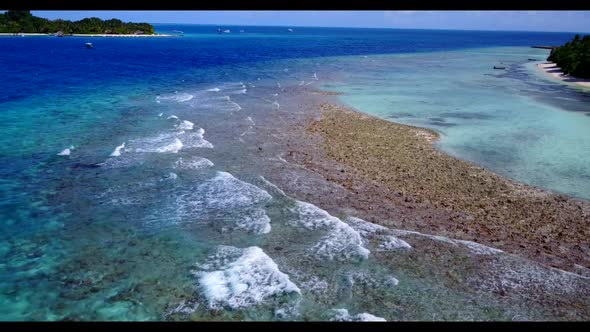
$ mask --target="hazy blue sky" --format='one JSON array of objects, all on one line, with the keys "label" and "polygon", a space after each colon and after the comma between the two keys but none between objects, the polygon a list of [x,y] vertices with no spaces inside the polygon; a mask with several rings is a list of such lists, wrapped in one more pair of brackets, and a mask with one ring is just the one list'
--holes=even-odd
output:
[{"label": "hazy blue sky", "polygon": [[76,20],[87,17],[98,17],[103,19],[118,18],[124,21],[138,21],[152,23],[232,24],[237,25],[319,26],[352,27],[416,28],[421,29],[453,29],[500,30],[555,31],[578,32],[590,32],[590,11],[32,11],[35,15],[52,19],[59,18]]}]

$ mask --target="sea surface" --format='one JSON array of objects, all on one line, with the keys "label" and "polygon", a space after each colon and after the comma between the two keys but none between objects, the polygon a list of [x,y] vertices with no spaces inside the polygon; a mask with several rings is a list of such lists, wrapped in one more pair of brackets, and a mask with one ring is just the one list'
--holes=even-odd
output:
[{"label": "sea surface", "polygon": [[[515,180],[582,199],[590,199],[590,92],[549,80],[533,67],[547,57],[548,51],[530,48],[532,44],[559,45],[572,38],[574,33],[315,28],[233,26],[155,25],[157,33],[184,33],[168,38],[0,37],[0,320],[466,320],[589,319],[588,278],[540,266],[492,248],[435,236],[383,228],[349,215],[332,215],[309,202],[294,199],[264,177],[269,160],[253,153],[272,138],[255,136],[280,130],[282,118],[308,98],[304,89],[321,89],[343,93],[338,99],[352,108],[393,121],[431,128],[441,133],[439,149]],[[492,272],[508,287],[519,288],[513,297],[495,296],[487,279]],[[544,303],[527,300],[539,291],[557,295]],[[506,70],[493,70],[494,65],[506,66]],[[216,28],[232,30],[218,35]]]}]

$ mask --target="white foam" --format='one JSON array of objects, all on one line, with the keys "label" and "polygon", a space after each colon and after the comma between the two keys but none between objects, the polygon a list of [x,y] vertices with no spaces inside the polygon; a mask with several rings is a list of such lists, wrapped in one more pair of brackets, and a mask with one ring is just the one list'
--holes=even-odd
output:
[{"label": "white foam", "polygon": [[175,162],[174,167],[178,169],[182,169],[193,170],[205,168],[214,166],[213,162],[205,158],[194,156],[185,158],[181,157]]},{"label": "white foam", "polygon": [[277,111],[278,110],[280,109],[280,104],[276,101],[273,102],[273,105]]},{"label": "white foam", "polygon": [[280,88],[281,88],[281,84],[277,82],[277,87]]},{"label": "white foam", "polygon": [[159,113],[158,116],[158,117],[162,117],[163,115],[163,113]]},{"label": "white foam", "polygon": [[433,240],[450,244],[454,246],[458,246],[460,245],[467,248],[471,253],[478,255],[489,255],[503,253],[502,250],[483,245],[472,241],[460,240],[452,239],[442,236],[426,234],[421,233],[413,231],[401,230],[392,230],[392,232],[398,235],[414,235],[428,238]]},{"label": "white foam", "polygon": [[393,236],[387,236],[385,240],[378,245],[379,250],[385,250],[385,251],[389,250],[398,249],[411,249],[412,247],[406,242],[400,239]]},{"label": "white foam", "polygon": [[183,102],[188,101],[194,98],[194,96],[189,94],[183,93],[181,94],[178,95],[178,96],[175,100],[179,102]]},{"label": "white foam", "polygon": [[148,138],[135,140],[130,142],[130,145],[136,147],[132,150],[135,152],[160,153],[177,153],[183,146],[182,141],[170,133],[165,133],[157,136]]},{"label": "white foam", "polygon": [[304,85],[305,81],[301,81],[298,85],[300,86]]},{"label": "white foam", "polygon": [[215,177],[199,186],[197,190],[205,202],[208,207],[223,209],[233,209],[247,207],[270,200],[272,197],[268,192],[251,184],[239,180],[229,173],[218,171]]},{"label": "white foam", "polygon": [[392,231],[385,227],[371,223],[359,218],[353,217],[347,217],[345,220],[351,227],[360,233],[363,238],[368,239],[374,238],[379,241],[378,248],[379,251],[399,249],[411,249],[411,246],[406,242],[392,235]]},{"label": "white foam", "polygon": [[311,276],[306,280],[302,282],[298,282],[303,290],[308,292],[317,293],[324,293],[329,287],[329,283],[325,280],[321,279],[316,276]]},{"label": "white foam", "polygon": [[261,180],[267,185],[272,188],[276,191],[280,193],[282,196],[286,196],[285,192],[280,189],[279,187],[267,180],[264,176],[260,176]]},{"label": "white foam", "polygon": [[255,125],[255,123],[249,115],[246,119],[248,121],[253,125]]},{"label": "white foam", "polygon": [[327,230],[326,234],[320,238],[319,242],[310,249],[319,257],[331,260],[348,260],[354,258],[367,259],[370,251],[362,246],[362,239],[359,233],[338,218],[331,215],[327,212],[310,203],[296,201],[295,207],[289,209],[296,214],[297,218],[289,223],[295,226],[301,226],[309,230]]},{"label": "white foam", "polygon": [[109,155],[112,157],[120,156],[121,155],[121,151],[125,146],[125,142],[115,148],[115,150]]},{"label": "white foam", "polygon": [[223,83],[220,89],[221,91],[222,89],[225,93],[234,94],[245,94],[247,91],[246,85],[242,82],[225,82],[227,83]]},{"label": "white foam", "polygon": [[216,87],[216,88],[207,89],[207,91],[212,92],[217,92],[221,91],[220,89]]},{"label": "white foam", "polygon": [[186,120],[183,120],[176,128],[179,130],[192,130],[194,126],[195,125],[191,122]]},{"label": "white foam", "polygon": [[294,283],[290,281],[289,276],[281,272],[275,262],[258,247],[239,248],[227,246],[220,246],[214,254],[210,256],[205,263],[196,265],[199,270],[191,272],[198,278],[199,287],[208,303],[208,307],[216,309],[227,307],[234,309],[246,308],[275,300],[280,301],[281,297],[301,294],[300,290]]},{"label": "white foam", "polygon": [[183,132],[178,135],[182,140],[187,148],[214,148],[213,144],[208,141],[204,139],[205,130],[202,128],[187,133]]},{"label": "white foam", "polygon": [[315,82],[311,81],[307,83],[306,82],[305,86],[309,85]]},{"label": "white foam", "polygon": [[347,222],[364,237],[369,237],[369,236],[378,232],[385,232],[389,230],[389,229],[383,226],[371,223],[359,218],[350,216],[345,219],[346,223]]},{"label": "white foam", "polygon": [[457,242],[464,245],[465,246],[473,253],[479,255],[488,255],[502,253],[504,252],[502,250],[486,246],[475,242],[463,240],[454,240]]},{"label": "white foam", "polygon": [[187,314],[191,314],[197,310],[199,306],[199,303],[189,300],[182,300],[177,306],[169,310],[165,313],[165,317],[171,315],[175,313]]},{"label": "white foam", "polygon": [[359,234],[343,223],[336,223],[333,229],[320,239],[320,240],[312,249],[318,256],[332,260],[347,260],[356,257],[367,259],[370,252],[369,250],[361,246],[362,242]]},{"label": "white foam", "polygon": [[314,80],[318,81],[316,80],[318,80],[317,73],[314,72],[313,76]]},{"label": "white foam", "polygon": [[458,246],[457,242],[453,240],[446,237],[434,235],[425,234],[413,231],[404,230],[392,229],[392,233],[399,236],[411,235],[415,235],[428,238],[434,240],[447,243],[452,245],[454,246]]},{"label": "white foam", "polygon": [[252,209],[240,214],[239,218],[236,222],[236,228],[243,229],[256,234],[268,234],[271,230],[270,218],[267,215],[264,209],[256,208],[258,209]]},{"label": "white foam", "polygon": [[194,98],[194,96],[190,94],[186,93],[177,93],[175,92],[174,94],[170,94],[156,97],[156,101],[160,102],[161,101],[174,101],[180,103],[188,101]]},{"label": "white foam", "polygon": [[233,90],[226,90],[222,88],[220,90],[224,95],[215,94],[206,95],[198,98],[198,103],[192,103],[191,106],[202,110],[211,111],[231,112],[235,112],[241,110],[241,106],[230,98],[230,95],[235,94]]},{"label": "white foam", "polygon": [[387,321],[383,318],[372,315],[367,313],[363,313],[352,316],[349,313],[347,309],[332,309],[333,316],[332,321],[366,321],[383,322]]},{"label": "white foam", "polygon": [[176,180],[178,177],[179,176],[175,173],[171,172],[165,177],[165,179],[170,180]]},{"label": "white foam", "polygon": [[270,231],[270,220],[262,206],[272,198],[266,191],[254,185],[238,180],[230,174],[225,172],[216,172],[215,176],[204,181],[200,180],[189,181],[194,178],[186,176],[186,184],[166,198],[167,201],[158,212],[147,217],[144,221],[153,225],[158,226],[165,224],[207,224],[214,223],[220,226],[222,232],[228,230],[241,229],[258,234],[264,234]]},{"label": "white foam", "polygon": [[228,97],[228,101],[229,101],[231,106],[233,107],[232,111],[236,112],[241,110],[242,109],[240,105],[239,104],[234,102],[229,99],[229,95]]},{"label": "white foam", "polygon": [[71,149],[69,148],[67,148],[63,150],[56,155],[60,156],[69,156],[71,153]]},{"label": "white foam", "polygon": [[179,118],[175,115],[170,115],[172,116],[167,117],[167,119],[177,119]]}]

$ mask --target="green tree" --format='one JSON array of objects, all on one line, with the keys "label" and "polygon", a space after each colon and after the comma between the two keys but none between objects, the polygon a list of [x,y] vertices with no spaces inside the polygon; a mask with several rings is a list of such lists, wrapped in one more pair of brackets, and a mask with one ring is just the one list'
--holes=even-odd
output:
[{"label": "green tree", "polygon": [[572,40],[559,47],[552,50],[547,60],[556,63],[562,70],[565,73],[575,77],[586,78],[590,78],[590,36],[586,35],[582,39],[577,33]]},{"label": "green tree", "polygon": [[53,21],[46,19],[33,16],[29,11],[22,11],[10,10],[3,14],[0,14],[0,32],[9,33],[17,33],[21,32],[30,33],[53,33],[61,31],[67,34],[75,33],[78,34],[100,34],[104,33],[117,34],[132,34],[139,30],[145,34],[154,34],[154,28],[150,24],[144,23],[126,23],[116,19],[112,19],[104,21],[96,17],[86,18],[75,22],[58,19]]}]

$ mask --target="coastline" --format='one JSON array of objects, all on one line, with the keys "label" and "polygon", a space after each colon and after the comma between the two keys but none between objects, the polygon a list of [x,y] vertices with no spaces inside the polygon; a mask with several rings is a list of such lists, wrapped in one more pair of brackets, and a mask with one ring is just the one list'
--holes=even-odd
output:
[{"label": "coastline", "polygon": [[327,100],[305,121],[298,126],[297,132],[310,137],[315,143],[300,147],[288,145],[289,150],[284,159],[320,175],[326,180],[348,192],[334,196],[306,192],[303,196],[330,210],[341,210],[343,206],[354,209],[363,218],[377,224],[475,242],[502,250],[548,266],[583,275],[590,276],[590,260],[586,253],[589,247],[590,202],[568,197],[512,181],[473,164],[450,156],[435,148],[433,144],[438,138],[438,134],[431,130],[399,124],[371,116],[340,104],[326,93]]},{"label": "coastline", "polygon": [[[72,34],[70,35],[66,35],[63,37],[173,37],[176,35],[164,34],[152,34],[154,35],[146,34],[143,35],[141,34],[136,35],[132,34]],[[47,36],[51,37],[55,35],[44,33],[0,33],[0,36],[24,37],[31,36]]]},{"label": "coastline", "polygon": [[555,63],[551,62],[546,62],[544,63],[536,64],[536,66],[540,71],[544,73],[548,76],[554,79],[568,83],[572,83],[585,88],[590,88],[590,79],[576,78],[563,73],[559,67]]}]

